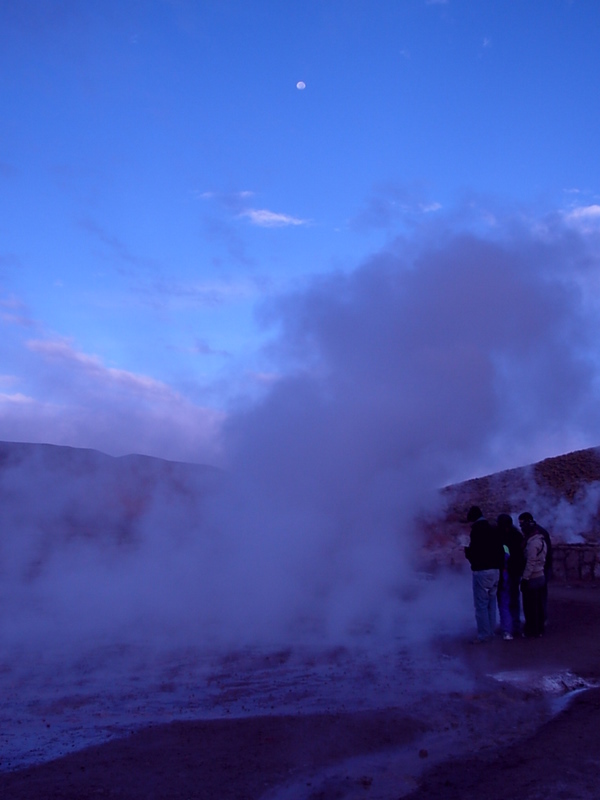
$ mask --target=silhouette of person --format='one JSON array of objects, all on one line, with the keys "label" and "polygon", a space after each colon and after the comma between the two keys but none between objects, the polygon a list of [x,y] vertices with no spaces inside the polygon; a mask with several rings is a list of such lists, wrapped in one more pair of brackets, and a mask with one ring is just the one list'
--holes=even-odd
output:
[{"label": "silhouette of person", "polygon": [[547,616],[547,582],[551,574],[552,562],[552,547],[548,532],[536,523],[530,512],[523,512],[519,517],[519,523],[525,537],[525,565],[521,582],[521,589],[523,596],[523,610],[525,618],[525,635],[531,637],[538,637],[543,635]]},{"label": "silhouette of person", "polygon": [[497,528],[504,550],[504,564],[500,574],[498,593],[498,604],[500,616],[500,621],[504,640],[511,640],[521,632],[521,618],[520,583],[525,563],[524,550],[524,538],[521,532],[514,526],[512,518],[509,514],[502,513],[497,518]]},{"label": "silhouette of person", "polygon": [[496,625],[497,613],[497,593],[500,571],[504,561],[504,552],[497,531],[487,520],[478,506],[470,506],[467,515],[467,522],[471,523],[470,543],[465,549],[465,555],[471,565],[473,594],[477,632],[477,644],[493,640]]}]

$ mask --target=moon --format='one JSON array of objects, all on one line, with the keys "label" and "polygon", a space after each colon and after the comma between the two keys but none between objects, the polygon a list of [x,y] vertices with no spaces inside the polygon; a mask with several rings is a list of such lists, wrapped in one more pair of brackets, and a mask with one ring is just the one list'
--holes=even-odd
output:
[{"label": "moon", "polygon": [[298,90],[302,90],[306,88],[306,85],[304,81],[298,81],[296,85],[296,87]]}]

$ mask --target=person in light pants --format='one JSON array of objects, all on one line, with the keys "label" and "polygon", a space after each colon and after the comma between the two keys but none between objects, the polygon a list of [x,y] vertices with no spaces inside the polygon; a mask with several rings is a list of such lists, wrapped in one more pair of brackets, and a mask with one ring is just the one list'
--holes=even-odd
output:
[{"label": "person in light pants", "polygon": [[471,506],[467,514],[467,522],[471,523],[470,543],[465,549],[465,555],[471,565],[473,594],[477,632],[476,644],[492,641],[495,632],[497,616],[497,593],[501,568],[504,562],[504,551],[497,530],[486,520],[479,506]]}]

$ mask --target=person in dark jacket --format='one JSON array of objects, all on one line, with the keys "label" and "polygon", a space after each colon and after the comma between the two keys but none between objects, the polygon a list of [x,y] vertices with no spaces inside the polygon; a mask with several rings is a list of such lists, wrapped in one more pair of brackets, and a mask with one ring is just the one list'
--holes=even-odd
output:
[{"label": "person in dark jacket", "polygon": [[497,530],[503,545],[504,553],[504,564],[500,574],[498,593],[498,604],[500,615],[500,620],[504,640],[511,640],[521,632],[521,621],[520,582],[525,564],[523,535],[513,524],[512,517],[508,514],[500,514],[497,519]]},{"label": "person in dark jacket", "polygon": [[467,522],[471,523],[471,532],[469,546],[465,547],[465,556],[471,564],[473,593],[477,631],[477,637],[476,642],[487,642],[493,639],[496,625],[497,611],[497,592],[499,580],[499,574],[504,562],[504,551],[496,529],[485,519],[481,510],[478,506],[472,506],[469,510],[467,516]]}]

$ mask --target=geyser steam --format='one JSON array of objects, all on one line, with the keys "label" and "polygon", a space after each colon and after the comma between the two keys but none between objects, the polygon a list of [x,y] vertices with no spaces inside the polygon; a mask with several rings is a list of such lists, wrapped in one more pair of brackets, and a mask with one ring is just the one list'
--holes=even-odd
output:
[{"label": "geyser steam", "polygon": [[435,506],[438,486],[474,474],[482,467],[513,466],[526,452],[537,458],[545,441],[567,448],[598,429],[598,366],[593,347],[597,334],[594,309],[584,302],[584,289],[594,281],[599,263],[590,242],[556,224],[536,233],[512,229],[494,240],[471,234],[437,234],[426,241],[397,242],[353,271],[317,277],[308,288],[275,300],[263,311],[265,320],[280,327],[269,353],[281,376],[261,400],[231,413],[222,432],[227,465],[219,481],[178,492],[157,492],[130,521],[127,537],[108,539],[73,529],[68,537],[49,534],[47,519],[65,519],[74,505],[97,497],[97,483],[80,478],[78,500],[73,500],[74,485],[48,485],[28,462],[2,472],[1,620],[4,637],[129,637],[194,643],[248,641],[314,635],[341,638],[356,630],[392,632],[430,629],[470,617],[469,599],[457,598],[430,582],[423,591],[413,577],[420,544],[415,517]]}]

